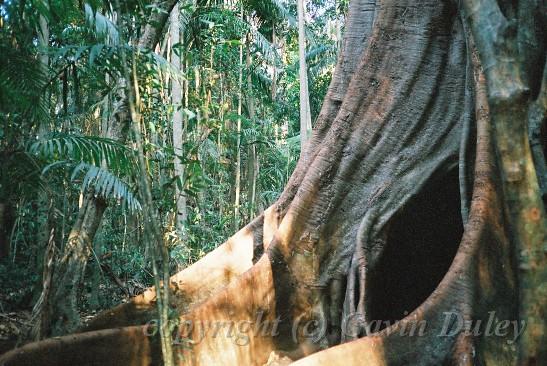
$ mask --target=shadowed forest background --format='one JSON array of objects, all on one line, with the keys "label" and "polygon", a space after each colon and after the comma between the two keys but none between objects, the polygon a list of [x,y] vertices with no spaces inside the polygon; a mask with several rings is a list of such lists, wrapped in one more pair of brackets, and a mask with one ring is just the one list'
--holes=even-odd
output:
[{"label": "shadowed forest background", "polygon": [[[544,2],[533,0],[264,0],[114,1],[7,0],[0,2],[0,365],[218,365],[461,365],[541,365],[547,358],[545,325],[547,306],[546,206],[547,200],[547,86],[546,45],[547,13]],[[268,322],[279,321],[279,333],[266,335],[250,330],[245,345],[233,344],[230,336],[200,335],[197,328],[185,333],[178,325],[187,323],[249,321],[258,313]],[[524,325],[521,334],[472,334],[461,328],[439,338],[447,312],[469,322],[506,321]],[[421,320],[430,327],[424,336],[407,338],[403,330]],[[375,320],[387,324],[372,331]],[[182,336],[185,346],[172,342]]]}]

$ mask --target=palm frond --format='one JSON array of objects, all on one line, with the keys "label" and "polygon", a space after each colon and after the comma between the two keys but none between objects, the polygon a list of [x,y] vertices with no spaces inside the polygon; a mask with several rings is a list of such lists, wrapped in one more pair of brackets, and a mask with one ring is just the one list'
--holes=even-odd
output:
[{"label": "palm frond", "polygon": [[324,44],[311,48],[306,54],[306,59],[308,62],[312,61],[316,61],[317,59],[322,58],[326,56],[331,56],[331,55],[336,53],[336,46],[332,44]]},{"label": "palm frond", "polygon": [[132,190],[127,183],[107,169],[84,163],[79,163],[73,171],[71,176],[71,180],[74,180],[77,176],[86,171],[81,187],[82,191],[86,191],[90,189],[105,199],[113,199],[123,203],[124,207],[129,209],[132,211],[138,211],[142,209],[141,204]]},{"label": "palm frond", "polygon": [[210,139],[206,139],[198,146],[199,156],[200,156],[217,161],[220,159],[220,153],[219,153],[217,144],[210,140]]},{"label": "palm frond", "polygon": [[182,82],[185,77],[184,73],[182,72],[166,59],[162,56],[154,52],[145,52],[145,57],[149,58],[150,63],[154,64],[158,70],[167,75],[172,79]]},{"label": "palm frond", "polygon": [[266,61],[271,65],[277,66],[282,64],[281,58],[277,49],[262,33],[255,29],[251,28],[252,40],[255,46],[260,52]]},{"label": "palm frond", "polygon": [[269,75],[261,68],[255,68],[250,71],[252,80],[254,85],[258,86],[262,91],[262,97],[271,98],[271,94],[270,92],[271,86],[273,82]]},{"label": "palm frond", "polygon": [[36,192],[36,188],[43,190],[47,190],[47,183],[40,174],[40,165],[31,155],[23,151],[18,151],[0,157],[2,160],[0,163],[0,196],[4,195],[8,197],[13,194],[27,195]]},{"label": "palm frond", "polygon": [[98,11],[93,11],[90,5],[86,3],[84,6],[85,14],[86,21],[90,28],[94,29],[98,38],[104,39],[107,43],[116,45],[119,44],[119,35],[118,30],[115,24],[111,21],[104,15]]},{"label": "palm frond", "polygon": [[299,25],[296,17],[290,11],[286,6],[284,1],[280,0],[245,0],[244,5],[249,9],[256,11],[259,17],[264,20],[277,20],[286,21],[291,27],[295,28]]},{"label": "palm frond", "polygon": [[29,153],[48,161],[70,160],[74,162],[80,162],[100,166],[104,163],[110,170],[129,175],[133,173],[137,164],[134,164],[134,154],[128,147],[111,139],[93,136],[83,136],[63,134],[55,134],[35,142],[28,148]]},{"label": "palm frond", "polygon": [[27,50],[10,47],[9,42],[5,43],[3,37],[0,41],[0,61],[3,65],[0,68],[0,111],[7,113],[11,111],[23,111],[23,113],[33,120],[43,119],[47,117],[47,109],[44,98],[42,98],[47,76],[43,67]]},{"label": "palm frond", "polygon": [[308,72],[311,83],[314,83],[314,80],[324,72],[328,70],[333,68],[336,62],[336,54],[337,50],[334,45],[326,45],[318,47],[311,50],[308,53],[306,57],[309,61],[309,65]]}]

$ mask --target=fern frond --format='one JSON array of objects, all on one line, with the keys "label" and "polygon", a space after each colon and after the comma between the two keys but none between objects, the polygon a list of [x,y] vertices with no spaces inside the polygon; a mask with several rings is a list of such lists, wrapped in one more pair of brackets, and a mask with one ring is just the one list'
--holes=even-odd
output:
[{"label": "fern frond", "polygon": [[2,65],[0,68],[0,111],[5,113],[14,112],[20,113],[21,111],[33,121],[47,118],[48,114],[44,98],[42,98],[47,76],[44,69],[28,50],[11,47],[9,43],[2,37],[0,40],[0,61]]}]

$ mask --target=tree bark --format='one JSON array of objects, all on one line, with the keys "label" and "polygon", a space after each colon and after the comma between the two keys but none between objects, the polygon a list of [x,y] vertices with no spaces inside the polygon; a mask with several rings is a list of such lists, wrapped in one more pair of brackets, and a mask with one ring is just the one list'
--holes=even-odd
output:
[{"label": "tree bark", "polygon": [[[41,285],[42,289],[38,298],[33,308],[32,315],[32,320],[33,326],[30,332],[33,340],[42,340],[50,330],[51,318],[50,309],[47,307],[50,302],[50,295],[52,284],[56,252],[55,253],[54,229],[51,229],[47,243],[45,254],[42,258],[43,262],[40,266],[42,269],[43,273]],[[51,219],[48,217],[47,222]],[[49,228],[49,221],[47,227]]]},{"label": "tree bark", "polygon": [[[171,277],[170,282],[173,293],[171,307],[176,308],[179,313],[186,313],[192,308],[208,299],[216,292],[234,281],[243,273],[250,269],[256,260],[263,252],[263,236],[273,231],[272,224],[264,223],[265,215],[261,215],[217,248],[208,254],[197,262]],[[156,290],[152,288],[128,302],[100,314],[83,327],[81,331],[85,332],[123,326],[145,324],[156,316]]]},{"label": "tree bark", "polygon": [[100,263],[100,259],[102,255],[102,244],[100,240],[95,240],[93,244],[93,250],[92,255],[95,260],[92,266],[92,272],[90,276],[90,283],[91,285],[88,303],[90,309],[95,310],[100,308],[100,289],[99,289],[101,278],[103,275],[102,264]]},{"label": "tree bark", "polygon": [[87,193],[75,223],[71,231],[60,260],[56,265],[55,272],[53,278],[50,298],[48,299],[49,311],[52,323],[50,329],[42,329],[45,334],[61,335],[76,329],[80,322],[77,304],[78,300],[78,288],[83,277],[88,258],[93,247],[93,239],[98,228],[106,206],[103,200],[97,197],[91,191]]},{"label": "tree bark", "polygon": [[[547,239],[547,221],[528,134],[529,111],[545,97],[540,90],[539,101],[534,100],[538,89],[545,89],[546,80],[539,82],[544,74],[536,63],[545,65],[545,33],[541,36],[535,29],[535,23],[541,24],[547,9],[532,1],[520,1],[517,8],[513,8],[513,4],[503,2],[499,5],[494,1],[465,0],[464,5],[473,35],[476,39],[481,60],[486,67],[485,72],[488,88],[488,97],[496,144],[496,151],[499,161],[506,209],[509,215],[509,227],[519,269],[519,317],[527,321],[527,327],[519,342],[519,365],[530,365],[547,358],[547,319],[547,257],[544,252]],[[515,29],[515,23],[520,25]]]}]

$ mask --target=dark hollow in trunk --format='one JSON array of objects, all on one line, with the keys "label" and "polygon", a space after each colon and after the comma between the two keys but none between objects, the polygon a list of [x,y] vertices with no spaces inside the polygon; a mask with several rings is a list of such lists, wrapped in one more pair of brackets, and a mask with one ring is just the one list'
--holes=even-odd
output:
[{"label": "dark hollow in trunk", "polygon": [[417,196],[412,199],[399,215],[395,217],[390,227],[384,253],[378,263],[377,270],[370,274],[371,280],[369,291],[372,300],[370,304],[370,319],[392,323],[403,318],[424,302],[438,285],[447,272],[458,249],[463,233],[463,225],[460,210],[459,188],[457,170],[453,170],[447,175],[432,179]]}]

